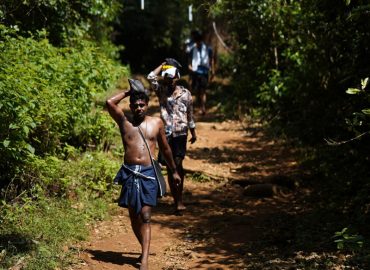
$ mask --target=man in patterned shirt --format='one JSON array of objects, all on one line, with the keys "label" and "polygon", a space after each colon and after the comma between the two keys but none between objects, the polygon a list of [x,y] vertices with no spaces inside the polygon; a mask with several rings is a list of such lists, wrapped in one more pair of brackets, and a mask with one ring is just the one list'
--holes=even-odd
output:
[{"label": "man in patterned shirt", "polygon": [[[193,116],[193,105],[191,92],[182,86],[177,85],[177,82],[180,77],[179,69],[181,66],[174,58],[166,58],[165,62],[164,62],[151,72],[147,77],[151,84],[151,89],[154,90],[159,99],[161,117],[165,124],[165,128],[167,139],[171,148],[178,172],[181,178],[181,181],[179,185],[175,185],[170,173],[168,179],[172,195],[174,199],[176,213],[179,214],[186,209],[183,203],[182,192],[183,194],[184,177],[183,162],[186,152],[186,147],[188,131],[190,129],[191,137],[190,142],[194,143],[197,139],[195,131],[195,124]],[[164,79],[159,82],[158,79],[159,75]]]}]

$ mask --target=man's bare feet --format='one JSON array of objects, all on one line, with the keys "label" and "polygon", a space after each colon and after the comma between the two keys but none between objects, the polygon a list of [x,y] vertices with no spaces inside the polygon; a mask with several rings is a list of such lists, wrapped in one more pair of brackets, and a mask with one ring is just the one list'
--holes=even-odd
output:
[{"label": "man's bare feet", "polygon": [[148,262],[143,263],[145,262],[141,262],[140,268],[138,269],[143,270],[148,270],[149,269],[148,266]]},{"label": "man's bare feet", "polygon": [[186,209],[185,205],[181,202],[178,202],[176,206],[175,212],[176,211],[177,212],[181,212],[186,210]]},{"label": "man's bare feet", "polygon": [[178,204],[176,208],[177,211],[182,211],[186,210],[186,208],[184,204],[182,203],[178,203]]}]

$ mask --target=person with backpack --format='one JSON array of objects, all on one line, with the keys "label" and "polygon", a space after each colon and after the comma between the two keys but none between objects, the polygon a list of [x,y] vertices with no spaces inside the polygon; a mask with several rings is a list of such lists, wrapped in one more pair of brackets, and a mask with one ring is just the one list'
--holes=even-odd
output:
[{"label": "person with backpack", "polygon": [[193,33],[194,44],[191,48],[188,54],[188,68],[190,72],[191,80],[191,88],[192,92],[196,94],[197,98],[197,102],[200,107],[200,111],[202,115],[206,114],[206,90],[210,77],[210,73],[213,77],[213,53],[211,48],[203,42],[202,35],[197,31]]}]

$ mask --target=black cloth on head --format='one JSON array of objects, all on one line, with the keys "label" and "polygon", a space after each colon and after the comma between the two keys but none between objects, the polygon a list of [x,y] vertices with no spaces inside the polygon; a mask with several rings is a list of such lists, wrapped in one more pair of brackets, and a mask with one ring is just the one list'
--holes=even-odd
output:
[{"label": "black cloth on head", "polygon": [[146,92],[144,87],[142,83],[141,82],[141,81],[134,79],[128,79],[130,86],[130,90],[138,92],[144,92],[144,93]]},{"label": "black cloth on head", "polygon": [[181,64],[175,59],[173,58],[166,58],[165,61],[167,65],[170,65],[176,67],[178,69],[182,68]]}]

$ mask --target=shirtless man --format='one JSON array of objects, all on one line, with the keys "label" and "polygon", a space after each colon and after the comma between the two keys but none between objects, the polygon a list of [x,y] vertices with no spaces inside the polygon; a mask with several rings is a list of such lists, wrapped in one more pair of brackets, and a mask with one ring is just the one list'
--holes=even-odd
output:
[{"label": "shirtless man", "polygon": [[[178,185],[181,180],[176,168],[170,147],[166,139],[163,122],[160,118],[147,116],[148,103],[149,99],[147,92],[140,81],[129,79],[130,85],[130,90],[118,94],[108,99],[106,103],[109,113],[119,127],[125,152],[124,157],[124,162],[114,181],[122,183],[122,189],[118,204],[119,206],[128,208],[133,231],[141,246],[142,250],[140,258],[141,262],[140,269],[148,269],[148,261],[151,232],[150,224],[152,207],[156,205],[157,197],[158,187],[148,150],[139,132],[140,127],[152,153],[154,153],[155,147],[157,142],[162,153],[168,165],[169,172],[174,179],[174,183]],[[129,96],[130,96],[130,108],[132,113],[132,117],[126,116],[118,105],[120,101]]]}]

